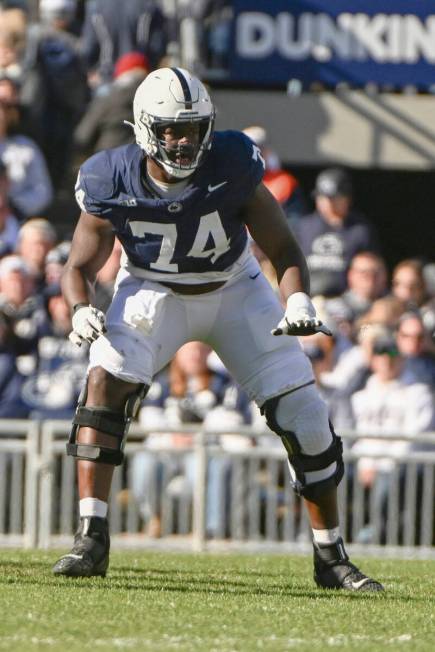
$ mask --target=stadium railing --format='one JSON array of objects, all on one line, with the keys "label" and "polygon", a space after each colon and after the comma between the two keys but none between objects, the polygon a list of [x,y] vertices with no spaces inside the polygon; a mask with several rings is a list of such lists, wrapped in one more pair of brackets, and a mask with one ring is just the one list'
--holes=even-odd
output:
[{"label": "stadium railing", "polygon": [[40,429],[39,424],[31,421],[30,420],[0,420],[0,545],[35,547],[37,543],[38,517],[37,493],[40,473],[39,459]]},{"label": "stadium railing", "polygon": [[[240,549],[288,551],[295,550],[308,551],[310,544],[310,533],[305,511],[300,500],[291,490],[285,452],[276,436],[241,427],[231,434],[246,437],[254,445],[226,450],[219,444],[219,435],[228,435],[227,431],[203,430],[200,425],[177,427],[177,432],[191,433],[194,437],[193,446],[179,451],[171,447],[155,450],[146,447],[147,432],[135,423],[130,430],[126,447],[126,463],[115,470],[109,508],[113,546],[167,548],[192,550]],[[65,453],[65,441],[70,430],[70,421],[35,422],[14,420],[0,421],[0,545],[49,547],[68,546],[77,523],[76,465]],[[339,488],[339,500],[342,530],[349,544],[374,552],[381,547],[397,553],[408,551],[423,556],[435,556],[435,432],[417,436],[369,435],[364,437],[411,440],[416,448],[423,445],[425,450],[414,450],[394,459],[391,470],[383,486],[383,493],[365,490],[358,480],[356,469],[358,458],[350,447],[361,435],[351,431],[343,433],[347,473]],[[144,531],[146,523],[141,506],[133,493],[133,457],[145,449],[161,463],[151,488],[154,497],[159,496],[160,537],[152,538]],[[174,482],[174,461],[187,453],[191,454],[194,467],[193,486]],[[214,473],[214,502],[211,506],[210,473]],[[210,530],[210,511],[214,508],[213,528]],[[171,459],[170,469],[165,463]],[[373,456],[385,458],[385,454]]]}]

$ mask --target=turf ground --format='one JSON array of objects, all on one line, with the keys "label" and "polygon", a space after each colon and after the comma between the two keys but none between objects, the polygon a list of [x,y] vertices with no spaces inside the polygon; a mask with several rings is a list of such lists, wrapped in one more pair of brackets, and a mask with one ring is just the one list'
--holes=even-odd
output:
[{"label": "turf ground", "polygon": [[387,588],[385,595],[345,594],[316,589],[311,577],[311,560],[307,557],[236,555],[197,555],[132,551],[112,553],[110,570],[106,578],[72,580],[52,576],[49,569],[58,556],[55,552],[0,551],[0,650],[14,651],[45,650],[108,650],[199,651],[208,652],[297,650],[303,652],[331,649],[359,651],[397,650],[414,652],[435,650],[435,561],[365,560],[362,564],[365,571],[384,582]]}]

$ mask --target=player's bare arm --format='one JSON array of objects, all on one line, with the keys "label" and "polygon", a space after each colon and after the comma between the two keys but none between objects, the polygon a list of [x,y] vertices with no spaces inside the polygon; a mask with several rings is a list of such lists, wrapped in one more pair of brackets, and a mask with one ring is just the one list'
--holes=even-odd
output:
[{"label": "player's bare arm", "polygon": [[73,313],[72,322],[73,330],[69,337],[72,342],[79,347],[84,340],[90,343],[105,332],[105,314],[91,305],[94,285],[97,273],[109,257],[114,243],[114,235],[110,223],[82,211],[74,235],[70,255],[64,270],[62,278],[62,289],[66,300]]},{"label": "player's bare arm", "polygon": [[97,273],[102,267],[110,255],[114,242],[114,234],[110,223],[82,211],[74,233],[70,255],[63,272],[62,281],[62,290],[66,300],[71,309],[79,303],[90,303],[92,298],[92,289]]},{"label": "player's bare arm", "polygon": [[259,183],[253,196],[245,206],[243,211],[246,224],[252,237],[272,263],[275,269],[281,293],[284,301],[292,294],[300,291],[309,294],[309,274],[304,256],[289,227],[281,207],[273,196],[263,183]]},{"label": "player's bare arm", "polygon": [[286,304],[285,316],[271,333],[275,335],[287,334],[292,335],[306,335],[321,331],[328,335],[330,332],[317,317],[315,309],[309,297],[309,273],[305,258],[288,225],[283,212],[279,204],[265,186],[261,183],[257,187],[253,196],[243,209],[244,220],[253,238],[273,264],[276,272],[280,290],[283,300]]}]

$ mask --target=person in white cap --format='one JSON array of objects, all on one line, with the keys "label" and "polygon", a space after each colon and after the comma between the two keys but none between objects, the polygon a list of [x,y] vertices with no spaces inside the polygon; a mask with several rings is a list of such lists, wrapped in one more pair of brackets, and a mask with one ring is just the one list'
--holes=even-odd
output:
[{"label": "person in white cap", "polygon": [[39,5],[39,12],[42,21],[49,23],[53,21],[59,21],[60,25],[64,28],[71,23],[75,16],[77,8],[77,0],[40,0]]},{"label": "person in white cap", "polygon": [[46,332],[47,324],[47,316],[42,295],[34,292],[35,282],[30,269],[24,260],[19,255],[9,255],[0,260],[0,313],[5,319],[13,340],[13,347],[16,353],[28,356],[36,355],[38,340]]}]

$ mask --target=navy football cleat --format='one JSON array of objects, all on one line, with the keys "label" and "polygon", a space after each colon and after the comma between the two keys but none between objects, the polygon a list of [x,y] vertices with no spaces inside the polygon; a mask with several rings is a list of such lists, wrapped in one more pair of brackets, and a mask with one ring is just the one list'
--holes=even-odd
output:
[{"label": "navy football cleat", "polygon": [[81,517],[80,524],[74,538],[74,545],[70,552],[59,559],[53,567],[53,573],[56,575],[62,575],[72,577],[78,577],[105,576],[109,563],[110,538],[107,519],[96,517]]},{"label": "navy football cleat", "polygon": [[350,562],[345,550],[342,538],[339,538],[334,544],[320,544],[313,541],[314,555],[314,579],[317,585],[322,588],[333,589],[341,589],[350,591],[379,592],[384,590],[382,584],[364,575],[355,565]]}]

